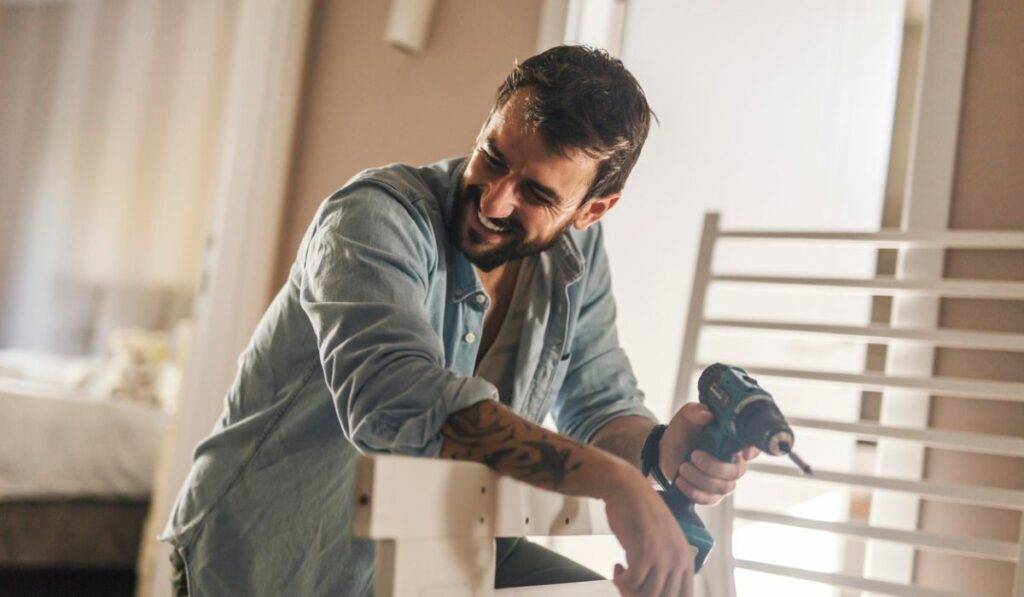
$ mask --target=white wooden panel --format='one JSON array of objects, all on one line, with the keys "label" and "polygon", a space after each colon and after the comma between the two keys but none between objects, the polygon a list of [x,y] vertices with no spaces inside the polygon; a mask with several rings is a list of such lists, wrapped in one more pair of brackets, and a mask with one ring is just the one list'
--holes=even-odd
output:
[{"label": "white wooden panel", "polygon": [[881,325],[852,326],[730,319],[704,319],[703,327],[733,329],[740,331],[754,331],[780,333],[786,335],[830,336],[840,338],[854,338],[870,342],[883,343],[895,340],[914,341],[948,347],[975,349],[1014,351],[1024,351],[1024,334],[1005,332],[991,332],[955,329],[904,329]]},{"label": "white wooden panel", "polygon": [[801,241],[827,241],[831,244],[841,243],[862,244],[879,248],[950,248],[973,249],[1007,249],[1024,248],[1024,233],[1011,231],[966,230],[948,231],[883,230],[876,232],[787,231],[730,230],[721,232],[720,238],[726,239]]},{"label": "white wooden panel", "polygon": [[841,587],[903,597],[969,597],[961,593],[916,587],[862,578],[854,576],[812,571],[747,560],[735,560],[737,568],[791,577]]},{"label": "white wooden panel", "polygon": [[374,583],[374,597],[476,597],[493,593],[495,564],[494,541],[488,538],[458,537],[447,538],[384,540],[377,542]]},{"label": "white wooden panel", "polygon": [[[954,176],[964,69],[967,51],[971,0],[945,0],[930,3],[921,41],[911,136],[903,198],[902,229],[913,234],[941,234],[947,231]],[[879,421],[884,424],[927,428],[930,406],[928,393],[893,388],[883,391]],[[913,579],[914,550],[906,547],[868,541],[864,573],[870,577],[907,583]],[[921,478],[924,468],[924,448],[883,440],[877,446],[875,468],[877,474]],[[919,503],[914,497],[876,491],[872,496],[870,523],[912,529],[918,525]],[[893,297],[890,324],[895,327],[918,328],[936,328],[939,316],[939,301],[935,298],[903,295]],[[887,375],[926,376],[933,374],[935,348],[912,343],[888,346],[885,369]],[[942,280],[945,254],[937,249],[909,248],[899,251],[896,269],[896,277],[907,280]],[[989,286],[981,296],[999,294],[998,289]]]},{"label": "white wooden panel", "polygon": [[617,595],[612,582],[581,583],[494,591],[494,538],[500,536],[610,534],[602,501],[570,497],[533,487],[506,477],[500,477],[482,464],[438,459],[384,455],[360,458],[357,469],[356,508],[353,520],[353,535],[377,540],[377,560],[375,564],[375,594],[379,597],[414,595],[456,596],[503,595]]},{"label": "white wooden panel", "polygon": [[1024,491],[965,485],[949,484],[911,480],[820,470],[815,470],[813,477],[805,477],[797,467],[750,462],[748,470],[755,472],[802,479],[811,482],[821,482],[881,489],[949,501],[1007,509],[1024,510]]},{"label": "white wooden panel", "polygon": [[912,280],[893,277],[879,277],[871,279],[794,277],[722,274],[712,275],[712,282],[789,286],[808,288],[820,291],[843,292],[856,291],[884,295],[913,295],[1020,300],[1024,299],[1024,283],[981,280]]},{"label": "white wooden panel", "polygon": [[859,523],[836,522],[816,520],[769,512],[747,509],[734,509],[734,516],[741,519],[810,529],[843,534],[855,537],[868,538],[917,546],[933,550],[1015,562],[1017,558],[1018,544],[1010,542],[960,537],[913,531],[908,531],[871,526]]},{"label": "white wooden panel", "polygon": [[356,489],[357,506],[353,519],[353,532],[357,536],[375,539],[450,537],[454,536],[503,537],[610,534],[603,503],[598,500],[568,496],[537,488],[507,477],[500,477],[482,464],[449,460],[382,455],[371,458],[363,456],[358,463]]},{"label": "white wooden panel", "polygon": [[899,389],[922,390],[937,394],[967,398],[1002,400],[1017,402],[1024,401],[1024,383],[1006,382],[945,377],[918,377],[892,376],[872,373],[856,374],[762,367],[744,367],[752,376],[774,377],[835,384],[856,386],[867,390]]},{"label": "white wooden panel", "polygon": [[507,588],[494,591],[494,595],[502,597],[590,597],[618,597],[620,593],[612,581],[592,581],[586,582],[528,587]]},{"label": "white wooden panel", "polygon": [[788,417],[787,420],[792,427],[851,433],[863,439],[889,438],[920,442],[928,446],[950,448],[965,451],[1024,457],[1024,438],[989,434],[959,432],[937,429],[926,429],[899,427],[866,423],[850,423],[835,421],[794,417]]},{"label": "white wooden panel", "polygon": [[689,399],[691,386],[700,338],[701,323],[703,319],[714,249],[719,229],[720,215],[716,212],[707,212],[704,217],[698,253],[687,311],[683,340],[678,367],[673,400],[670,413],[677,412]]}]

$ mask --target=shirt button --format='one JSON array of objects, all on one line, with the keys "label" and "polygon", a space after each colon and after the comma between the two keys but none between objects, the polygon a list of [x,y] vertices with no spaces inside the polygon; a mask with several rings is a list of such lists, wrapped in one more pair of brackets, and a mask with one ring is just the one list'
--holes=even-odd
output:
[{"label": "shirt button", "polygon": [[476,338],[475,334],[471,332],[468,332],[464,337],[465,342],[470,343],[470,344],[474,342]]},{"label": "shirt button", "polygon": [[479,293],[475,296],[475,301],[479,304],[483,305],[487,300],[483,293]]}]

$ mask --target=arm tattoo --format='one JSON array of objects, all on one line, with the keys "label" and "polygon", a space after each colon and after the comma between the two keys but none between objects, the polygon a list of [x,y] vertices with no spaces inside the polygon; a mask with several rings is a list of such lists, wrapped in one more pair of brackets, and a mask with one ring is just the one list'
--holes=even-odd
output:
[{"label": "arm tattoo", "polygon": [[541,427],[520,417],[498,403],[487,400],[450,415],[441,431],[444,441],[442,456],[454,459],[479,461],[500,473],[542,486],[558,489],[569,474],[580,469],[583,465],[579,453],[584,447],[569,439],[546,431]]}]

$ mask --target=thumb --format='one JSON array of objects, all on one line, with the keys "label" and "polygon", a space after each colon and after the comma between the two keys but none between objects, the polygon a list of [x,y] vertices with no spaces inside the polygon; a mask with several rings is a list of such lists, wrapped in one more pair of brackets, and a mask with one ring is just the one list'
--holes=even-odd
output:
[{"label": "thumb", "polygon": [[713,414],[707,407],[702,404],[694,402],[691,402],[684,405],[680,410],[681,417],[685,420],[689,427],[703,427],[713,422],[714,418]]}]

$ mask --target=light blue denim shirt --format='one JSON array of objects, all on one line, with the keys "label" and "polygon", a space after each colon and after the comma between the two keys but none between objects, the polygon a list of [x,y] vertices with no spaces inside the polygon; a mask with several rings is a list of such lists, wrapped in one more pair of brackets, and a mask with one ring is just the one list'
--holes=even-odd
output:
[{"label": "light blue denim shirt", "polygon": [[[322,203],[305,235],[288,278],[265,313],[239,362],[239,370],[213,433],[196,447],[193,467],[178,496],[161,539],[171,542],[185,561],[191,595],[358,595],[371,593],[374,545],[350,535],[355,466],[358,454],[389,453],[436,457],[442,444],[439,430],[450,414],[480,401],[500,399],[494,385],[473,374],[482,323],[489,300],[471,263],[453,246],[445,228],[465,159],[457,159],[419,168],[397,165],[362,172]],[[532,296],[515,362],[514,393],[508,403],[518,414],[539,423],[550,411],[560,431],[584,443],[611,419],[626,415],[654,416],[642,404],[643,396],[616,337],[614,303],[600,225],[581,231],[572,230],[535,262],[549,284],[535,285],[545,296]]]}]

